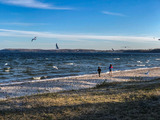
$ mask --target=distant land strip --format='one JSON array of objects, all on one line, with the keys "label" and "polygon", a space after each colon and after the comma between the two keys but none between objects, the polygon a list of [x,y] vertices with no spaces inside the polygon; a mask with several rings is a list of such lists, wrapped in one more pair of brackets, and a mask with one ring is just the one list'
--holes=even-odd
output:
[{"label": "distant land strip", "polygon": [[49,50],[43,49],[2,49],[1,51],[0,49],[1,54],[3,52],[4,54],[4,52],[8,53],[6,52],[13,53],[20,53],[25,52],[40,53],[160,53],[160,49],[137,49],[131,50],[133,49],[123,50],[124,49],[120,50],[102,50],[86,49],[57,49],[59,50],[55,49],[47,49]]}]

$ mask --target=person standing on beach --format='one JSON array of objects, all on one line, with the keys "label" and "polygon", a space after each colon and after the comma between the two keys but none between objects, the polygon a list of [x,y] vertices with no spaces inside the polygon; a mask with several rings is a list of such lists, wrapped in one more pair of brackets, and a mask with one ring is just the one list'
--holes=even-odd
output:
[{"label": "person standing on beach", "polygon": [[112,64],[110,64],[109,69],[109,75],[112,76],[113,67]]},{"label": "person standing on beach", "polygon": [[98,72],[100,78],[101,69],[99,66],[97,70]]}]

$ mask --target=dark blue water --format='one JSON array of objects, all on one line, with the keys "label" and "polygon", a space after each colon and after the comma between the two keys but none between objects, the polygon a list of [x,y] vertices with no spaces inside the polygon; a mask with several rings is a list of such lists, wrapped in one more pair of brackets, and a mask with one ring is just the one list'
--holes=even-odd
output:
[{"label": "dark blue water", "polygon": [[139,68],[160,67],[160,54],[126,54],[120,53],[122,54],[111,53],[113,54],[105,53],[72,53],[74,54],[68,53],[16,53],[0,53],[0,83],[18,81],[24,81],[36,79],[56,78],[61,77],[80,75],[86,74],[95,73],[97,72],[97,68],[99,65],[102,69],[102,72],[107,72],[110,64],[113,64],[114,70],[114,71],[121,70],[126,70]]}]

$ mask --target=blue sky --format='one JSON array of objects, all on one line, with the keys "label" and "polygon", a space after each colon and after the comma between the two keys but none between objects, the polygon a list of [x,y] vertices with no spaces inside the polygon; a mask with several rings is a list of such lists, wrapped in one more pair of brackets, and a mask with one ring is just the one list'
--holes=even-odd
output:
[{"label": "blue sky", "polygon": [[[43,49],[55,49],[55,45],[57,42],[61,49],[89,49],[110,50],[111,48],[118,49],[145,49],[160,48],[160,41],[157,40],[160,38],[160,11],[159,7],[160,3],[160,0],[0,0],[0,39],[1,43],[0,45],[0,49],[8,48]],[[37,40],[32,42],[30,40],[36,36],[37,36]]]}]

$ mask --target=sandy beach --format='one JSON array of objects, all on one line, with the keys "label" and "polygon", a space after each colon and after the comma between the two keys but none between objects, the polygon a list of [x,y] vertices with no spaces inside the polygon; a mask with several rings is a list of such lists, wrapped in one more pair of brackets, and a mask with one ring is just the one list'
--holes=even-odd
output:
[{"label": "sandy beach", "polygon": [[67,90],[75,90],[79,89],[90,88],[95,86],[105,81],[108,82],[114,82],[119,81],[117,82],[137,81],[141,80],[143,81],[147,80],[151,80],[155,79],[160,78],[160,68],[156,67],[158,68],[150,68],[138,69],[123,71],[117,71],[113,72],[113,76],[112,77],[107,73],[102,73],[100,78],[98,75],[99,74],[92,74],[79,76],[67,77],[50,79],[36,80],[24,82],[23,83],[19,82],[11,84],[0,84],[0,99],[4,99],[9,98],[22,96],[35,94],[44,93],[50,93],[62,91]]}]

